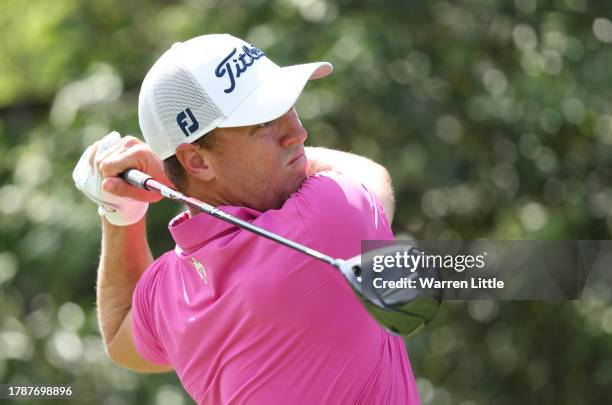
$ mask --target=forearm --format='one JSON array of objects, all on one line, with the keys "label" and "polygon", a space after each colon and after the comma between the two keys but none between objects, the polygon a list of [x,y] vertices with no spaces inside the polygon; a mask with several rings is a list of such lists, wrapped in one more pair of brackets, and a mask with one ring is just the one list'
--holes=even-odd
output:
[{"label": "forearm", "polygon": [[130,308],[133,291],[140,276],[153,260],[146,238],[146,227],[144,218],[132,226],[117,227],[109,223],[106,219],[102,219],[102,251],[98,270],[97,291],[97,306],[99,326],[106,348],[115,335]]},{"label": "forearm", "polygon": [[308,159],[308,174],[311,175],[315,173],[327,170],[336,170],[362,183],[380,199],[390,224],[392,222],[395,206],[393,190],[390,177],[387,170],[381,165],[367,158],[350,153],[319,147],[305,147],[306,155]]}]

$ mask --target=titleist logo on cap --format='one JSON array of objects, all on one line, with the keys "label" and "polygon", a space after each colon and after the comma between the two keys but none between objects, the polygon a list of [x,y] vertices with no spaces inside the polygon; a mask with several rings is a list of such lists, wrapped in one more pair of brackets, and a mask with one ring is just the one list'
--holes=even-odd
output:
[{"label": "titleist logo on cap", "polygon": [[215,75],[220,78],[227,76],[230,86],[223,90],[226,93],[230,93],[236,88],[236,79],[240,77],[248,68],[253,65],[256,60],[266,55],[262,50],[252,45],[252,49],[246,46],[242,47],[243,52],[236,55],[238,51],[235,47],[218,65],[215,70]]}]

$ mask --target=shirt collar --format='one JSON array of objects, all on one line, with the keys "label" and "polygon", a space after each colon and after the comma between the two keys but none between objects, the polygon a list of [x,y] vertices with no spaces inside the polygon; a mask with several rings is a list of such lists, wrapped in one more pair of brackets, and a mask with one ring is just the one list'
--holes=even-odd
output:
[{"label": "shirt collar", "polygon": [[[178,247],[188,255],[210,241],[218,237],[238,230],[238,227],[205,213],[200,213],[192,217],[189,211],[185,211],[173,218],[168,225],[169,230]],[[224,212],[246,221],[251,222],[259,216],[262,212],[245,207],[227,206],[216,207]]]}]

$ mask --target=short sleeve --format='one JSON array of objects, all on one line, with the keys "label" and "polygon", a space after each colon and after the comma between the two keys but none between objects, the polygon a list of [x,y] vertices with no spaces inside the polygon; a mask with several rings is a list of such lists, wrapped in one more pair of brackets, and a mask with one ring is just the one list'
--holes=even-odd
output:
[{"label": "short sleeve", "polygon": [[132,336],[134,344],[137,350],[144,359],[157,364],[169,365],[170,363],[164,350],[154,320],[154,299],[157,287],[163,268],[164,261],[162,256],[153,263],[143,274],[138,281],[132,297]]},{"label": "short sleeve", "polygon": [[324,253],[342,258],[348,258],[360,253],[362,240],[389,240],[394,238],[380,200],[362,184],[341,173],[330,171],[319,173],[310,177],[303,183],[295,198],[296,210],[301,221],[312,241],[312,245]]}]

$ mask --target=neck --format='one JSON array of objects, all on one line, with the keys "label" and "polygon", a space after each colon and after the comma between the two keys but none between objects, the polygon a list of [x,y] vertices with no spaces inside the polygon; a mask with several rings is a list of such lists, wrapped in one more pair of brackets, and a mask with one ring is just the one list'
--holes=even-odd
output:
[{"label": "neck", "polygon": [[[210,205],[214,207],[217,207],[221,205],[227,205],[227,204],[213,198],[207,197],[202,198],[202,196],[196,196],[192,197],[195,198],[202,202],[203,202]],[[191,217],[195,216],[201,212],[199,209],[188,206],[188,208]]]},{"label": "neck", "polygon": [[[188,196],[215,207],[222,205],[228,205],[228,202],[222,198],[215,192],[212,184],[207,184],[202,187],[198,187],[188,184],[185,188],[184,194]],[[199,210],[189,207],[189,210],[192,216],[200,212]]]}]

